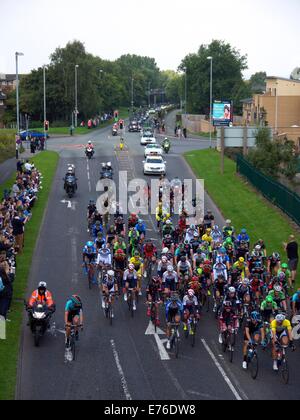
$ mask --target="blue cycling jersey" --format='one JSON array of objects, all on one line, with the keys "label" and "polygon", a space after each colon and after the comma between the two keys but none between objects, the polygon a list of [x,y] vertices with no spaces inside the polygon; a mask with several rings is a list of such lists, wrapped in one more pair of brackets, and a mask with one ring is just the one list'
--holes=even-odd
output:
[{"label": "blue cycling jersey", "polygon": [[[183,314],[184,308],[182,303],[179,299],[175,302],[177,303],[178,311],[182,314]],[[172,307],[171,309],[171,305],[174,303],[172,301],[168,301],[170,302],[167,302],[166,307],[166,315],[168,318],[169,312],[169,311],[173,309]]]},{"label": "blue cycling jersey", "polygon": [[95,255],[96,257],[97,252],[95,246],[94,246],[90,248],[88,248],[85,244],[85,247],[83,249],[83,254],[90,256],[91,256]]},{"label": "blue cycling jersey", "polygon": [[77,312],[79,313],[82,308],[82,307],[80,308],[76,307],[76,306],[72,299],[69,299],[66,304],[65,311],[66,312]]},{"label": "blue cycling jersey", "polygon": [[297,293],[293,295],[292,302],[296,303],[300,302],[300,294]]},{"label": "blue cycling jersey", "polygon": [[135,227],[135,231],[136,230],[141,234],[146,234],[146,228],[145,224],[139,225],[141,224],[137,224]]}]

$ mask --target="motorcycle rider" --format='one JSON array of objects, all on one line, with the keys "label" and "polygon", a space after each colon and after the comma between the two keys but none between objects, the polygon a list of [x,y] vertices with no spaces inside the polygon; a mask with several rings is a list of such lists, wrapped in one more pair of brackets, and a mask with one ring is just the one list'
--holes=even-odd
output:
[{"label": "motorcycle rider", "polygon": [[170,143],[169,139],[166,137],[163,142],[162,145],[163,148],[166,153],[168,153],[170,149],[171,144]]},{"label": "motorcycle rider", "polygon": [[88,141],[88,143],[85,148],[85,152],[87,156],[87,153],[90,148],[92,151],[92,155],[94,155],[94,146],[91,141]]},{"label": "motorcycle rider", "polygon": [[32,293],[27,306],[29,317],[29,322],[31,327],[33,321],[32,312],[32,311],[35,305],[41,304],[45,304],[46,305],[49,312],[49,314],[51,314],[55,312],[55,305],[51,292],[47,290],[47,286],[46,282],[41,281],[38,286],[38,288],[34,291]]},{"label": "motorcycle rider", "polygon": [[67,173],[66,174],[64,180],[64,188],[66,191],[67,187],[67,181],[70,183],[74,184],[75,188],[76,191],[78,187],[77,184],[77,179],[75,173],[75,166],[73,165],[68,165]]}]

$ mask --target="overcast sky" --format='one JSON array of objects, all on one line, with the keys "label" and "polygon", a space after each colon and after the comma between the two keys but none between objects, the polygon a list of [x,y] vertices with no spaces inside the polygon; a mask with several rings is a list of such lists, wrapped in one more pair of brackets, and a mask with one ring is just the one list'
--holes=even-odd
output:
[{"label": "overcast sky", "polygon": [[258,71],[265,71],[270,75],[289,77],[292,70],[300,64],[300,0],[179,0],[7,0],[0,0],[1,24],[0,73],[15,73],[15,51],[24,52],[24,57],[20,58],[20,73],[25,73],[44,64],[49,63],[49,56],[58,46],[63,47],[69,41],[76,39],[84,42],[87,51],[104,59],[115,59],[126,53],[153,56],[162,70],[169,69],[176,70],[185,55],[196,52],[201,44],[208,44],[214,39],[223,39],[248,56],[249,70],[244,73],[246,77]]}]

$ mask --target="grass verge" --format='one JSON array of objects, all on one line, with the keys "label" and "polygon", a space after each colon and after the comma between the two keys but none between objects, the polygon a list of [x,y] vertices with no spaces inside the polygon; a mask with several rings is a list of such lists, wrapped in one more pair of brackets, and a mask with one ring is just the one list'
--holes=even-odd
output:
[{"label": "grass verge", "polygon": [[[286,254],[283,248],[283,242],[287,241],[290,234],[294,234],[300,245],[300,236],[294,224],[284,214],[265,199],[244,180],[236,174],[236,165],[232,160],[225,158],[224,176],[220,176],[220,154],[213,150],[202,150],[186,153],[185,157],[197,177],[205,180],[205,189],[218,207],[222,213],[225,219],[230,218],[235,226],[236,230],[247,228],[252,242],[261,238],[265,241],[269,255],[274,251],[278,251],[282,256],[282,260],[286,261]],[[300,276],[298,272],[297,284],[300,285]]]},{"label": "grass verge", "polygon": [[[42,173],[44,177],[43,182],[43,189],[40,191],[38,199],[33,209],[33,217],[26,227],[25,238],[25,247],[22,255],[17,258],[17,266],[16,279],[14,285],[14,298],[11,313],[8,315],[11,322],[7,323],[7,339],[0,342],[0,400],[13,400],[15,395],[17,367],[20,343],[20,337],[22,320],[24,312],[23,301],[26,291],[28,278],[36,243],[47,204],[54,176],[55,175],[59,157],[57,153],[46,151],[31,159]],[[0,198],[5,188],[11,188],[15,177],[13,177],[0,187]]]}]

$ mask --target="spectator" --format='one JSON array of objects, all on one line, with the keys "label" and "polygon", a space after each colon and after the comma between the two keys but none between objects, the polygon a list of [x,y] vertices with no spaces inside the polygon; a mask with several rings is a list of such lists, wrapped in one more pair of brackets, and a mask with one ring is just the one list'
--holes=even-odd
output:
[{"label": "spectator", "polygon": [[186,140],[187,137],[187,129],[185,128],[183,128],[183,135]]},{"label": "spectator", "polygon": [[22,160],[18,160],[17,165],[17,173],[18,171],[21,175],[23,172],[23,166],[24,162]]},{"label": "spectator", "polygon": [[4,265],[2,262],[0,265],[0,285],[2,285],[3,290],[1,291],[0,289],[0,316],[3,316],[7,321],[7,314],[10,308],[12,300],[13,294],[12,278],[10,275],[9,270],[5,270]]},{"label": "spectator", "polygon": [[287,253],[288,262],[289,264],[289,268],[291,272],[291,275],[293,287],[295,286],[298,265],[299,259],[298,244],[294,235],[289,236],[289,242],[284,244],[285,249]]}]

